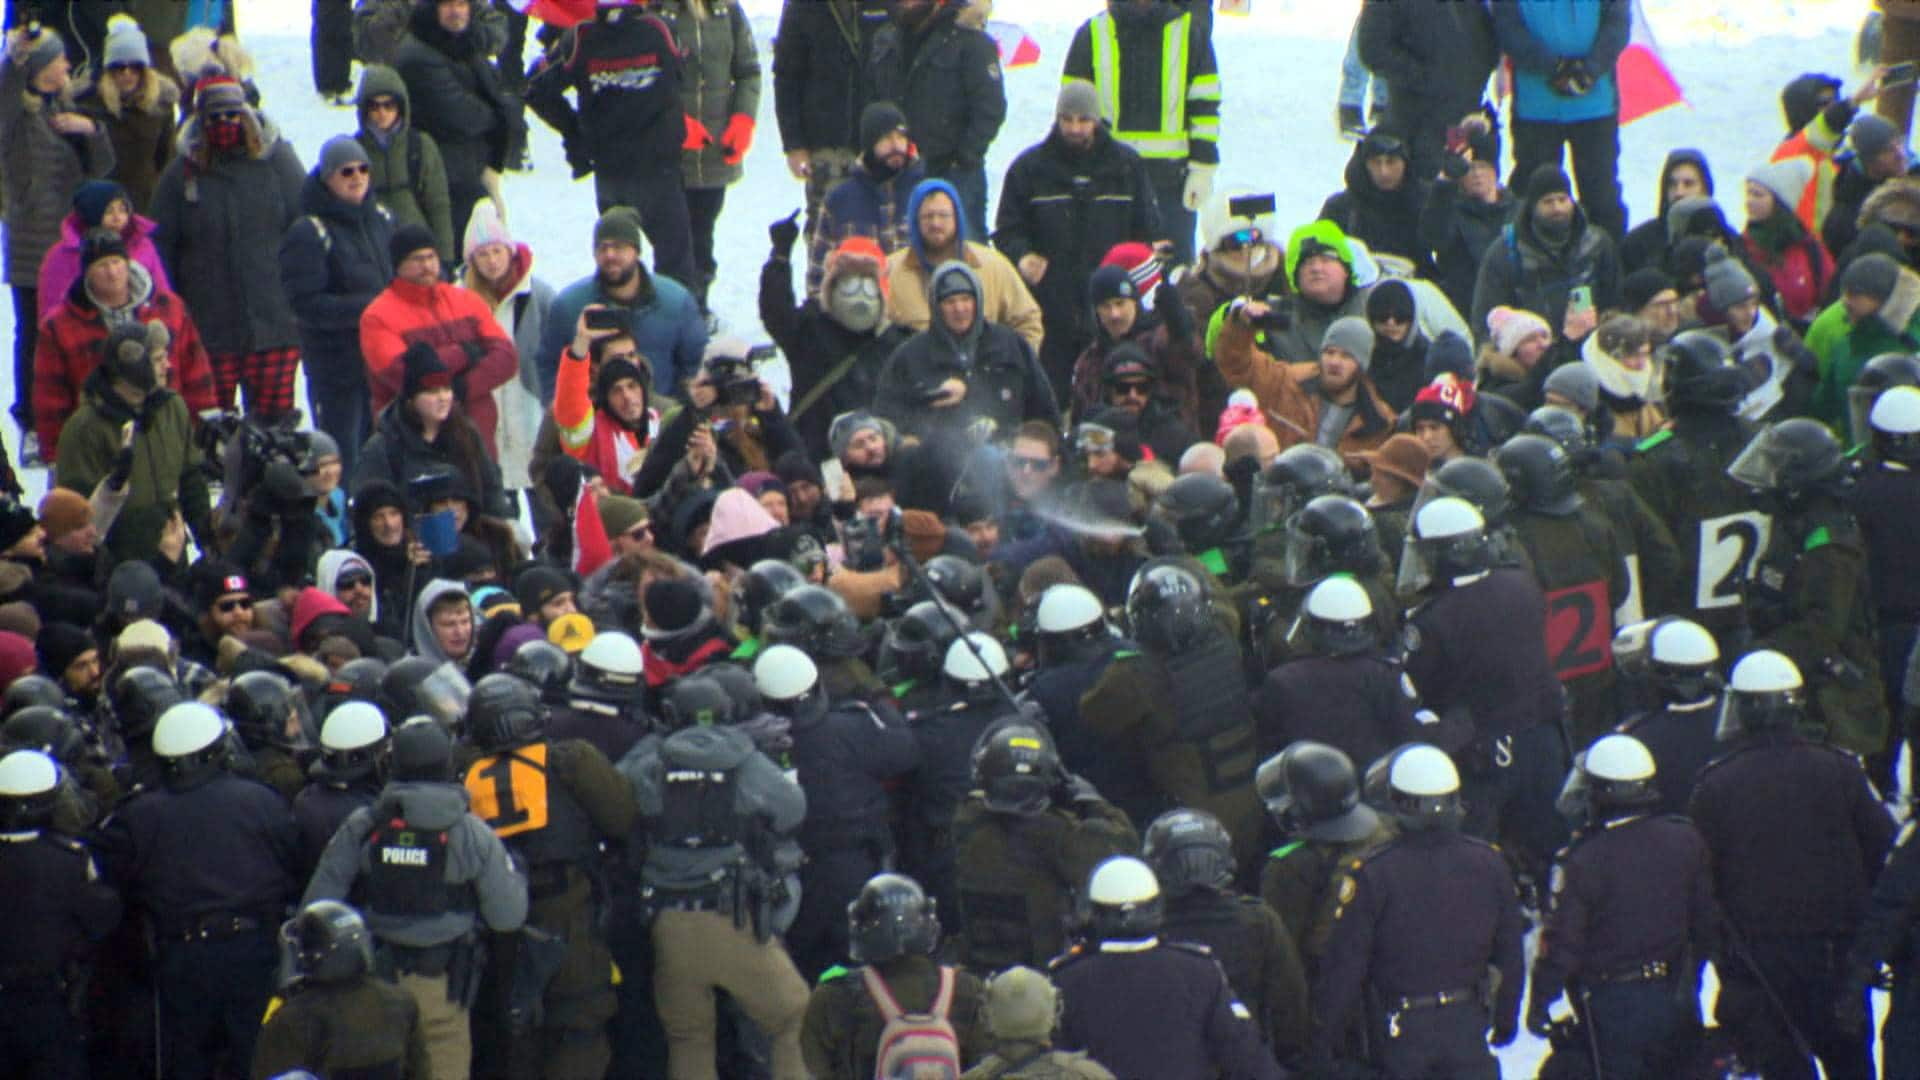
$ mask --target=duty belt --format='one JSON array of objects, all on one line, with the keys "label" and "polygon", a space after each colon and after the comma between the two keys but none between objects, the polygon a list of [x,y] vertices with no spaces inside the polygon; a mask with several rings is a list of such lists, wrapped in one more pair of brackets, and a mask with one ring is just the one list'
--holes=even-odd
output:
[{"label": "duty belt", "polygon": [[1445,990],[1423,995],[1403,996],[1386,1002],[1386,1018],[1387,1034],[1389,1038],[1400,1038],[1400,1017],[1406,1013],[1439,1008],[1465,1003],[1479,1003],[1479,991],[1474,988]]},{"label": "duty belt", "polygon": [[686,890],[675,890],[653,887],[645,891],[644,900],[654,911],[681,911],[696,912],[709,911],[726,913],[733,910],[731,887],[723,887],[715,885]]},{"label": "duty belt", "polygon": [[205,942],[223,940],[260,930],[264,925],[261,920],[248,916],[225,913],[219,913],[201,917],[189,926],[160,933],[159,937],[164,941],[176,943]]},{"label": "duty belt", "polygon": [[1584,978],[1585,982],[1591,985],[1604,985],[1666,980],[1672,971],[1667,961],[1651,961],[1636,967]]},{"label": "duty belt", "polygon": [[455,945],[451,944],[427,947],[416,947],[389,945],[394,967],[400,973],[434,978],[448,972]]}]

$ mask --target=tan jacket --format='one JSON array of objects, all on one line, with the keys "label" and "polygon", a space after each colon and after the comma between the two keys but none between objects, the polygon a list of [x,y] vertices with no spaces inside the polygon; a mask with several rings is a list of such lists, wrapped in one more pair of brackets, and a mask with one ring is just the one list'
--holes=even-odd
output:
[{"label": "tan jacket", "polygon": [[[1010,260],[988,246],[968,241],[965,246],[965,261],[980,279],[983,292],[981,313],[987,320],[1009,327],[1022,337],[1038,356],[1044,338],[1041,310]],[[911,248],[903,248],[889,255],[886,266],[889,292],[886,311],[891,323],[907,326],[918,333],[930,325],[929,281],[932,268],[924,267]]]},{"label": "tan jacket", "polygon": [[[1276,359],[1255,345],[1253,329],[1244,321],[1230,315],[1222,321],[1215,347],[1215,362],[1229,387],[1250,389],[1283,450],[1297,444],[1314,442],[1319,424],[1321,396],[1303,385],[1318,378],[1317,362],[1289,362]],[[1348,457],[1376,448],[1393,433],[1394,413],[1379,395],[1368,375],[1359,376],[1364,393],[1358,403],[1335,450]]]}]

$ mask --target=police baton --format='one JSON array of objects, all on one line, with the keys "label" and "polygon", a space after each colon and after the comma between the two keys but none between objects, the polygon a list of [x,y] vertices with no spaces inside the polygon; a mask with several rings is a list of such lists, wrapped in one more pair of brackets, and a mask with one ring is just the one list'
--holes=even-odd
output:
[{"label": "police baton", "polygon": [[1746,968],[1760,989],[1770,1009],[1790,1037],[1796,1053],[1807,1060],[1815,1060],[1815,1053],[1809,1041],[1794,1022],[1783,1001],[1767,979],[1751,952],[1743,934],[1730,918],[1722,920],[1730,950],[1735,958]]},{"label": "police baton", "polygon": [[940,616],[972,655],[997,692],[1016,713],[1022,712],[1020,701],[988,663],[978,647],[969,636],[970,630],[954,616],[950,603],[908,548],[901,523],[904,516],[897,507],[890,511],[886,531],[886,543],[907,570],[911,581],[924,587],[933,600]]}]

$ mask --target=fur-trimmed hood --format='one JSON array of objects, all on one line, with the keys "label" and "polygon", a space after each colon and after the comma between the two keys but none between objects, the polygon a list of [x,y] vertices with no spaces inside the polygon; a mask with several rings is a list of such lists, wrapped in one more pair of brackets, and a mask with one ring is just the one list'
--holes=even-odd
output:
[{"label": "fur-trimmed hood", "polygon": [[170,115],[176,111],[182,99],[182,92],[176,80],[148,66],[143,73],[141,85],[131,97],[123,99],[116,80],[103,73],[94,80],[91,86],[92,94],[109,114],[117,119],[129,108],[146,115]]},{"label": "fur-trimmed hood", "polygon": [[251,83],[255,75],[255,64],[250,52],[233,35],[217,36],[213,30],[203,27],[189,30],[173,40],[168,47],[169,54],[184,83],[189,87],[200,78],[211,73],[227,74],[244,83]]},{"label": "fur-trimmed hood", "polygon": [[1903,265],[1899,268],[1893,290],[1874,315],[1897,336],[1904,334],[1920,309],[1920,274]]},{"label": "fur-trimmed hood", "polygon": [[1856,228],[1863,229],[1874,224],[1920,230],[1920,178],[1902,176],[1889,179],[1878,186],[1864,201],[1856,220]]}]

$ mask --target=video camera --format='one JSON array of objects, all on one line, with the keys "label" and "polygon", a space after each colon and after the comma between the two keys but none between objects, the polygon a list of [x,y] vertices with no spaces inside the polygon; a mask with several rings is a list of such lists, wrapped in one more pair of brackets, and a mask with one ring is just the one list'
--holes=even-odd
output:
[{"label": "video camera", "polygon": [[772,344],[762,344],[749,350],[745,357],[716,356],[707,360],[704,366],[709,381],[716,392],[716,407],[742,406],[751,407],[758,403],[762,384],[758,374],[758,364],[777,355],[777,350]]},{"label": "video camera", "polygon": [[225,484],[241,496],[251,490],[273,461],[284,461],[298,469],[307,457],[309,442],[307,433],[296,429],[301,417],[297,411],[290,413],[266,427],[256,419],[231,411],[210,410],[199,414],[200,425],[194,439],[203,456],[203,469],[211,480]]}]

